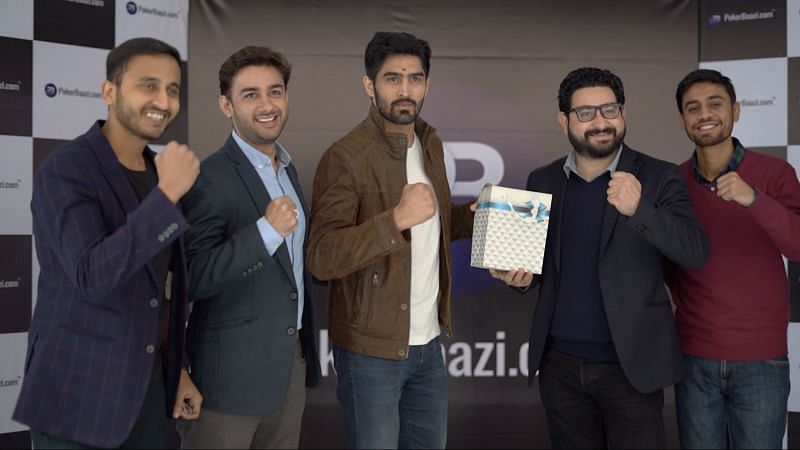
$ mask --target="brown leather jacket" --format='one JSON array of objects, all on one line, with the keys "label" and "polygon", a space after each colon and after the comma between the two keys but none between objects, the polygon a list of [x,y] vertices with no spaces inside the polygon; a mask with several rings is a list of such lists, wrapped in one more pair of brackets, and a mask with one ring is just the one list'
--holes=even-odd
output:
[{"label": "brown leather jacket", "polygon": [[[367,118],[327,150],[321,159],[315,174],[309,237],[305,262],[311,273],[320,280],[329,280],[329,333],[333,343],[349,351],[377,357],[399,360],[407,358],[410,321],[410,287],[411,257],[410,232],[399,232],[393,220],[393,209],[399,202],[403,188],[407,182],[406,169],[407,140],[405,135],[384,133],[382,117],[373,105]],[[451,278],[450,241],[471,236],[473,215],[468,205],[452,206],[445,168],[442,143],[435,130],[420,119],[416,120],[415,131],[421,142],[425,172],[430,179],[438,200],[441,226],[439,259],[440,267],[439,320],[447,335],[452,335],[450,307],[451,293]]]}]

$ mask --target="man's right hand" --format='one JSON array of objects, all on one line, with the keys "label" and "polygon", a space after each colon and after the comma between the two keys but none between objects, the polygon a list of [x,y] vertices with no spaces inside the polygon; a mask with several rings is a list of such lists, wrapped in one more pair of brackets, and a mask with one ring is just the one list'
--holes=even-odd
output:
[{"label": "man's right hand", "polygon": [[179,199],[191,189],[199,173],[200,163],[195,154],[185,145],[180,144],[175,141],[171,141],[166,146],[162,152],[155,157],[155,165],[159,180],[158,186],[173,203],[177,203]]},{"label": "man's right hand", "polygon": [[528,272],[521,268],[519,269],[506,271],[493,269],[489,269],[491,276],[497,279],[504,281],[507,285],[520,288],[526,288],[532,283],[534,274],[532,272]]},{"label": "man's right hand", "polygon": [[272,200],[268,205],[264,215],[266,220],[276,231],[281,237],[285,237],[292,233],[298,224],[298,216],[297,207],[293,201],[289,196],[282,196]]},{"label": "man's right hand", "polygon": [[436,203],[433,190],[430,185],[423,183],[405,184],[400,201],[393,211],[394,221],[399,230],[403,231],[428,220],[432,218],[436,212]]}]

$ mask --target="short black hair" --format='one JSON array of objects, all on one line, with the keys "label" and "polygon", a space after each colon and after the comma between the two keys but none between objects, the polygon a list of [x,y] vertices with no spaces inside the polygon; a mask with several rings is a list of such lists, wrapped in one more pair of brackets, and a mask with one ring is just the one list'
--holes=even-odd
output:
[{"label": "short black hair", "polygon": [[221,66],[219,72],[219,85],[221,94],[230,98],[229,93],[230,88],[233,77],[242,69],[249,66],[268,66],[275,67],[282,76],[284,83],[284,87],[288,89],[288,85],[291,72],[291,66],[287,59],[281,53],[266,47],[247,46],[229,56]]},{"label": "short black hair", "polygon": [[724,87],[730,97],[732,105],[736,102],[736,95],[734,87],[730,79],[716,70],[710,69],[699,69],[691,72],[684,77],[678,85],[675,96],[678,109],[680,114],[683,114],[683,107],[682,102],[684,94],[693,84],[700,83],[710,83],[720,85]]},{"label": "short black hair", "polygon": [[616,102],[622,105],[625,103],[625,97],[623,84],[620,78],[608,70],[590,67],[583,67],[571,71],[562,81],[559,88],[558,97],[559,110],[567,114],[571,108],[571,97],[576,90],[589,87],[607,87],[612,90],[616,98]]},{"label": "short black hair", "polygon": [[387,57],[396,54],[403,54],[417,56],[421,61],[426,77],[430,74],[430,64],[431,50],[427,41],[418,38],[408,33],[402,32],[376,32],[366,48],[364,58],[366,75],[374,82],[379,71]]},{"label": "short black hair", "polygon": [[108,55],[106,61],[106,79],[118,85],[121,81],[123,75],[127,69],[128,62],[134,57],[140,55],[157,55],[162,54],[170,56],[177,62],[179,69],[181,68],[181,59],[178,50],[172,46],[160,40],[147,37],[129,39],[111,50]]}]

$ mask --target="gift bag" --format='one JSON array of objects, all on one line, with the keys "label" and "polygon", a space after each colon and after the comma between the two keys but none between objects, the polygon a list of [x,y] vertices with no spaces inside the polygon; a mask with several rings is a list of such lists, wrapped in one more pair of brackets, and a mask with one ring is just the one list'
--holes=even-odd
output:
[{"label": "gift bag", "polygon": [[471,255],[471,267],[511,270],[521,268],[536,274],[541,274],[552,198],[551,194],[487,185],[480,192],[474,220]]}]

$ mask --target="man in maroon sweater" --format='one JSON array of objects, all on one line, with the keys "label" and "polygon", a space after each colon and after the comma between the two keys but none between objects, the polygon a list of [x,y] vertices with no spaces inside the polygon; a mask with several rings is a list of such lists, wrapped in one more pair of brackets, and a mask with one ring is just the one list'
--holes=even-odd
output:
[{"label": "man in maroon sweater", "polygon": [[675,387],[680,444],[684,448],[763,448],[781,448],[785,428],[789,387],[789,368],[786,332],[789,318],[788,283],[782,256],[800,260],[800,184],[794,169],[785,161],[746,150],[731,134],[734,122],[738,121],[740,110],[730,79],[717,71],[701,69],[691,72],[677,85],[676,100],[686,133],[697,146],[693,156],[681,165],[698,221],[707,233],[711,243],[711,255],[704,268],[693,270],[676,267],[667,279],[676,305],[677,328],[688,371],[687,377]]}]

